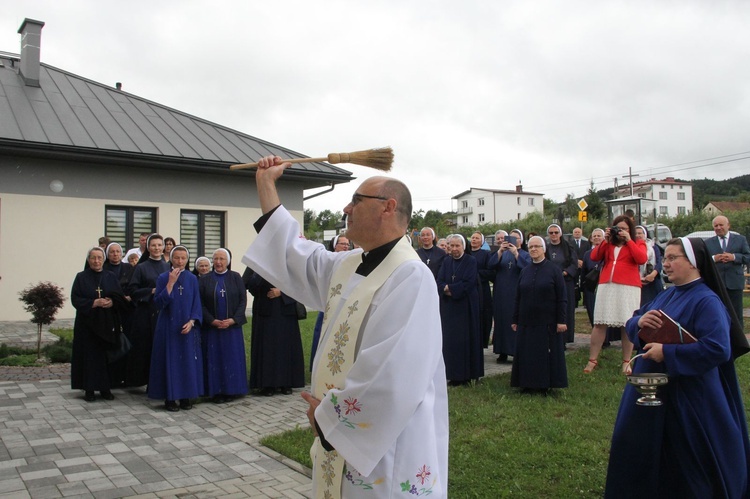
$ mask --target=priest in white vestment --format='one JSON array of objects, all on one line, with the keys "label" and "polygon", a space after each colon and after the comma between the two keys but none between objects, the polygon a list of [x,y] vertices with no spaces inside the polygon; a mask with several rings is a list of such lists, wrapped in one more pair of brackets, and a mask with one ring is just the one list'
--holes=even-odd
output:
[{"label": "priest in white vestment", "polygon": [[302,394],[309,405],[308,415],[317,437],[311,452],[314,461],[313,476],[314,498],[384,498],[429,495],[435,499],[447,497],[448,459],[448,405],[438,297],[432,272],[422,263],[404,236],[412,210],[410,193],[403,183],[386,177],[374,177],[364,181],[343,211],[348,217],[347,236],[363,249],[333,254],[319,244],[299,238],[300,227],[281,204],[274,184],[289,165],[276,156],[261,159],[256,176],[263,217],[255,224],[260,234],[244,255],[243,262],[299,302],[325,313],[320,343],[313,364],[312,394]]}]

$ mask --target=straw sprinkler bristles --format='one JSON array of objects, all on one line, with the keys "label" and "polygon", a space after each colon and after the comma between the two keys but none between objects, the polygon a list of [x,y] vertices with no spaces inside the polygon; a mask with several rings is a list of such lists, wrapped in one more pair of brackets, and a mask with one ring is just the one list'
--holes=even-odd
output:
[{"label": "straw sprinkler bristles", "polygon": [[[365,166],[383,171],[390,171],[394,157],[392,149],[388,147],[345,153],[332,153],[323,158],[305,158],[283,159],[284,162],[296,163],[319,162],[326,161],[332,164],[347,163]],[[253,168],[257,167],[259,163],[254,163],[237,164],[229,166],[231,170]]]}]

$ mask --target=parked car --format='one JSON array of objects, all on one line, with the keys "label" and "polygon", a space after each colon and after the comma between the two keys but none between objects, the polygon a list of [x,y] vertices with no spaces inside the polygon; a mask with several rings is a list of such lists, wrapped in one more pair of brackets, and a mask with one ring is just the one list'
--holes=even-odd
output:
[{"label": "parked car", "polygon": [[658,224],[658,238],[654,236],[654,224],[644,225],[648,232],[648,237],[652,240],[662,249],[662,253],[665,248],[667,243],[673,238],[671,230],[669,227],[663,224]]}]

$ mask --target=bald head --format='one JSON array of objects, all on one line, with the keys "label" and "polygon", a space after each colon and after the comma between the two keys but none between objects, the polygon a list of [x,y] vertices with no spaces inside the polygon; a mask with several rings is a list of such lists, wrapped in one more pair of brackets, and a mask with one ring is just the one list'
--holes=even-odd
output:
[{"label": "bald head", "polygon": [[722,237],[726,235],[729,231],[730,227],[729,221],[728,221],[727,217],[721,215],[714,218],[712,223],[714,231],[717,236]]},{"label": "bald head", "polygon": [[381,194],[385,197],[396,199],[396,211],[399,216],[399,222],[402,223],[405,232],[412,215],[412,203],[410,191],[404,183],[398,180],[386,177],[376,177],[382,180]]},{"label": "bald head", "polygon": [[370,250],[404,235],[410,221],[412,208],[410,192],[406,186],[400,181],[386,177],[372,177],[365,180],[353,195],[352,200],[344,209],[348,223],[347,235],[352,241],[358,244],[366,251]]}]

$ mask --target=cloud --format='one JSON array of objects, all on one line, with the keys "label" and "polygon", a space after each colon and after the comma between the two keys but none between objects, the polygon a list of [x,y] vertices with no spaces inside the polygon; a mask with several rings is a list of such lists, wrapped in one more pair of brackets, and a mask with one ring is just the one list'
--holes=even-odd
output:
[{"label": "cloud", "polygon": [[[216,2],[198,1],[132,2],[126,5],[83,0],[60,2],[49,0],[6,5],[0,24],[0,50],[19,51],[18,27],[25,16],[47,22],[42,35],[42,61],[108,85],[121,80],[124,90],[312,156],[389,145],[395,149],[396,161],[393,174],[411,185],[416,208],[450,210],[450,197],[472,187],[511,189],[521,180],[525,188],[559,200],[570,192],[583,196],[593,177],[601,189],[632,167],[636,173],[687,178],[724,178],[748,172],[747,160],[704,169],[668,166],[750,150],[746,131],[750,108],[747,88],[750,35],[744,25],[750,6],[743,2],[555,2],[341,1]],[[310,201],[312,209],[341,209],[355,188],[352,184]],[[362,167],[343,165],[361,179],[379,173]]]}]

